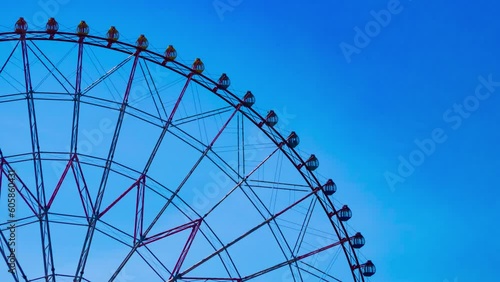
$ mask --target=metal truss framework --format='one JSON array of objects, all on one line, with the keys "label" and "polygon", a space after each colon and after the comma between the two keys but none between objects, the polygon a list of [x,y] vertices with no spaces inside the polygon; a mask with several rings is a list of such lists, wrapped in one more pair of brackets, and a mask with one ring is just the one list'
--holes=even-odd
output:
[{"label": "metal truss framework", "polygon": [[[105,223],[105,214],[132,191],[136,190],[134,229],[130,244],[131,250],[108,281],[114,281],[128,261],[139,249],[146,249],[148,245],[178,233],[191,231],[174,268],[168,270],[169,276],[162,278],[168,281],[248,281],[280,268],[294,265],[300,269],[299,263],[309,257],[337,246],[341,246],[351,270],[354,281],[365,281],[362,270],[364,264],[360,264],[353,243],[354,237],[349,235],[343,222],[340,210],[336,209],[330,198],[321,193],[323,185],[308,166],[309,159],[303,159],[291,144],[295,136],[284,137],[275,129],[277,117],[273,111],[263,116],[247,105],[247,97],[239,98],[222,85],[220,81],[214,81],[197,70],[162,55],[137,46],[118,41],[109,42],[109,38],[98,37],[80,33],[59,32],[52,34],[42,31],[26,31],[21,34],[14,32],[0,33],[0,42],[9,41],[19,41],[22,49],[26,89],[25,98],[28,103],[32,149],[32,155],[24,158],[33,160],[36,189],[29,188],[23,181],[23,175],[16,175],[17,182],[16,189],[25,204],[33,213],[33,217],[18,220],[17,225],[34,219],[39,221],[42,243],[45,281],[56,281],[56,277],[50,232],[50,209],[71,169],[84,212],[87,230],[78,265],[74,274],[74,281],[87,281],[84,277],[85,269],[95,232],[99,230],[98,223]],[[47,40],[73,43],[78,45],[76,80],[71,93],[74,103],[70,154],[63,172],[51,196],[47,202],[42,169],[43,153],[40,149],[33,91],[29,61],[30,47],[28,43]],[[222,133],[238,113],[259,128],[276,148],[247,174],[239,175],[232,190],[204,215],[187,223],[152,235],[148,235],[163,213],[172,203],[203,159],[212,158],[208,154]],[[270,159],[277,152],[281,152],[296,168],[310,190],[308,194],[280,212],[273,214],[268,210],[261,213],[264,221],[239,237],[217,249],[209,256],[183,271],[182,266],[197,234],[204,235],[204,219],[223,201],[235,191],[244,185],[251,187],[248,178]],[[109,175],[117,164],[114,157],[125,114],[130,106],[128,100],[135,74],[141,60],[153,64],[163,67],[186,78],[186,82],[166,120],[156,121],[162,129],[148,161],[136,180],[118,197],[109,205],[102,208],[103,196],[107,186]],[[223,100],[234,110],[219,131],[201,153],[200,157],[178,187],[171,191],[171,196],[166,198],[166,203],[150,224],[145,226],[144,217],[144,201],[147,190],[147,181],[155,181],[148,178],[148,172],[167,132],[172,128],[176,112],[190,83],[195,83]],[[270,226],[278,217],[302,202],[313,199],[319,204],[329,220],[339,241],[305,254],[297,254],[283,262],[250,275],[231,277],[228,270],[228,277],[190,277],[189,273],[212,258],[227,253],[227,249],[248,235],[265,226]],[[83,173],[81,157],[90,158],[77,153],[78,141],[81,97],[133,58],[133,62],[107,158],[102,160],[103,173],[96,196],[93,200]],[[109,49],[129,55],[127,59],[86,88],[82,90],[82,74],[84,49],[90,46]],[[13,170],[10,161],[0,152],[0,192],[2,188],[2,175],[7,176],[8,172]],[[5,226],[0,226],[0,253],[8,265],[8,242],[4,234]],[[17,271],[11,273],[15,281],[32,281],[25,274],[21,262],[16,259]],[[272,232],[276,239],[283,235],[278,226]],[[283,253],[294,252],[290,246],[284,246]],[[301,280],[300,275],[293,279]]]}]

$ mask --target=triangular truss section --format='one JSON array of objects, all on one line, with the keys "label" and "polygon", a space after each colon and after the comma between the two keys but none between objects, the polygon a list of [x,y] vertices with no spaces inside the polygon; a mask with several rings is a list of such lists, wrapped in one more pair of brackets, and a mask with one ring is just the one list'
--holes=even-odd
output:
[{"label": "triangular truss section", "polygon": [[136,188],[136,198],[135,217],[134,228],[133,243],[135,243],[142,237],[143,231],[144,205],[144,199],[146,183],[146,175],[143,174],[130,186],[123,192],[112,202],[100,212],[97,216],[98,219],[100,219],[107,213],[119,202],[131,191]]},{"label": "triangular truss section", "polygon": [[60,190],[65,179],[71,169],[72,174],[77,187],[81,202],[88,222],[90,222],[90,219],[94,213],[94,205],[90,196],[89,190],[83,172],[81,164],[76,153],[73,153],[64,170],[51,196],[48,201],[47,206],[47,210],[49,210],[54,202],[57,195]]},{"label": "triangular truss section", "polygon": [[[156,221],[154,221],[149,227],[145,229],[144,222],[144,208],[145,202],[146,182],[147,176],[143,173],[142,175],[97,215],[98,220],[102,218],[126,196],[133,190],[136,189],[136,202],[133,240],[134,250],[138,250],[144,248],[149,251],[148,245],[179,233],[190,230],[189,236],[177,260],[175,265],[170,272],[170,280],[178,275],[189,251],[198,232],[202,223],[202,219],[198,219],[158,233],[148,236],[149,232]],[[118,268],[116,275],[120,272],[123,266]],[[161,216],[160,212],[157,217]]]},{"label": "triangular truss section", "polygon": [[182,232],[187,230],[191,230],[190,234],[172,271],[169,280],[176,278],[179,274],[182,266],[184,262],[202,223],[202,219],[198,219],[193,221],[173,228],[159,233],[151,236],[145,236],[139,244],[139,247],[144,247],[150,244],[168,237]]}]

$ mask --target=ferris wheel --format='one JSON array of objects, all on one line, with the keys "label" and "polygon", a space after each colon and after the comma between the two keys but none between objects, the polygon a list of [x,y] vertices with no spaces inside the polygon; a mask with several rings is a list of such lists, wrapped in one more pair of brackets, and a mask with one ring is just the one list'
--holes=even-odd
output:
[{"label": "ferris wheel", "polygon": [[333,196],[337,189],[336,183],[313,172],[320,166],[316,155],[302,156],[298,148],[300,135],[279,125],[278,110],[261,113],[256,108],[256,98],[251,91],[231,91],[229,75],[223,74],[215,80],[205,75],[203,61],[197,58],[191,65],[180,61],[174,46],[168,46],[163,54],[148,50],[148,41],[143,34],[132,44],[120,41],[118,29],[111,27],[105,36],[92,36],[84,20],[72,31],[62,31],[54,18],[49,19],[45,30],[29,30],[27,21],[20,17],[12,31],[0,32],[0,245],[0,281],[365,281],[375,273],[375,265],[358,251],[365,243],[364,237],[346,224],[353,214],[347,205],[339,204]]}]

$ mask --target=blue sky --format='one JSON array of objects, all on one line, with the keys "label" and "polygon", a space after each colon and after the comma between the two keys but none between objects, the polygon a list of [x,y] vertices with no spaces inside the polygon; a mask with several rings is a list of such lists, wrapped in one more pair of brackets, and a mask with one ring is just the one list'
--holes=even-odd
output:
[{"label": "blue sky", "polygon": [[[10,28],[20,15],[32,23],[41,15],[55,16],[63,28],[72,29],[82,18],[90,25],[91,33],[104,34],[110,25],[116,25],[124,40],[134,41],[140,33],[147,36],[153,49],[163,50],[169,43],[175,46],[181,59],[189,61],[197,57],[203,58],[208,73],[215,78],[224,71],[230,76],[233,88],[242,91],[249,89],[256,95],[259,109],[276,109],[289,114],[288,130],[296,130],[301,136],[300,150],[318,155],[321,163],[320,174],[334,178],[340,188],[335,199],[351,206],[354,216],[350,225],[364,234],[368,242],[362,253],[377,264],[378,272],[370,281],[454,281],[494,281],[497,258],[493,253],[500,248],[496,240],[500,233],[497,225],[499,200],[495,184],[498,173],[500,136],[495,127],[500,120],[498,111],[500,87],[498,40],[500,25],[496,12],[499,7],[495,1],[485,0],[480,2],[460,1],[452,2],[415,0],[333,1],[238,1],[220,0],[232,7],[226,11],[217,10],[215,1],[72,1],[41,1],[18,5],[6,2],[0,12],[2,29]],[[397,10],[364,47],[356,46],[356,26],[363,31],[374,19],[373,13],[396,6]],[[397,176],[402,160],[410,160],[411,156],[418,159],[411,173]],[[416,144],[434,137],[435,146],[426,153]],[[480,99],[475,90],[486,79],[493,80],[492,88],[484,87]],[[346,57],[341,44],[348,44],[359,51]],[[386,179],[389,174],[399,180],[392,183]]]}]

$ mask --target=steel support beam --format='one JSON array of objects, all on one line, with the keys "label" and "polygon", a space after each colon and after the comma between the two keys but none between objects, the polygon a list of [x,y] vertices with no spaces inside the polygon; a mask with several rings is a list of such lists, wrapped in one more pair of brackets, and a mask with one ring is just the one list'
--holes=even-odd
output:
[{"label": "steel support beam", "polygon": [[94,202],[95,211],[91,219],[84,242],[75,274],[75,282],[79,282],[82,280],[91,246],[100,212],[100,208],[106,187],[118,141],[121,130],[126,109],[128,104],[128,100],[138,63],[140,53],[140,49],[138,48],[135,54],[135,58],[134,60],[121,106],[117,123],[115,129],[108,155],[101,180],[97,194],[96,200]]},{"label": "steel support beam", "polygon": [[56,281],[55,276],[55,269],[52,248],[50,229],[48,215],[46,207],[46,199],[43,174],[42,163],[39,140],[36,115],[35,111],[34,94],[31,77],[30,65],[28,53],[27,41],[24,34],[21,34],[21,42],[24,72],[26,95],[28,109],[30,129],[32,149],[33,154],[34,174],[37,195],[37,199],[41,206],[39,206],[38,211],[40,222],[40,227],[42,246],[42,251],[44,266],[45,279],[49,282]]}]

